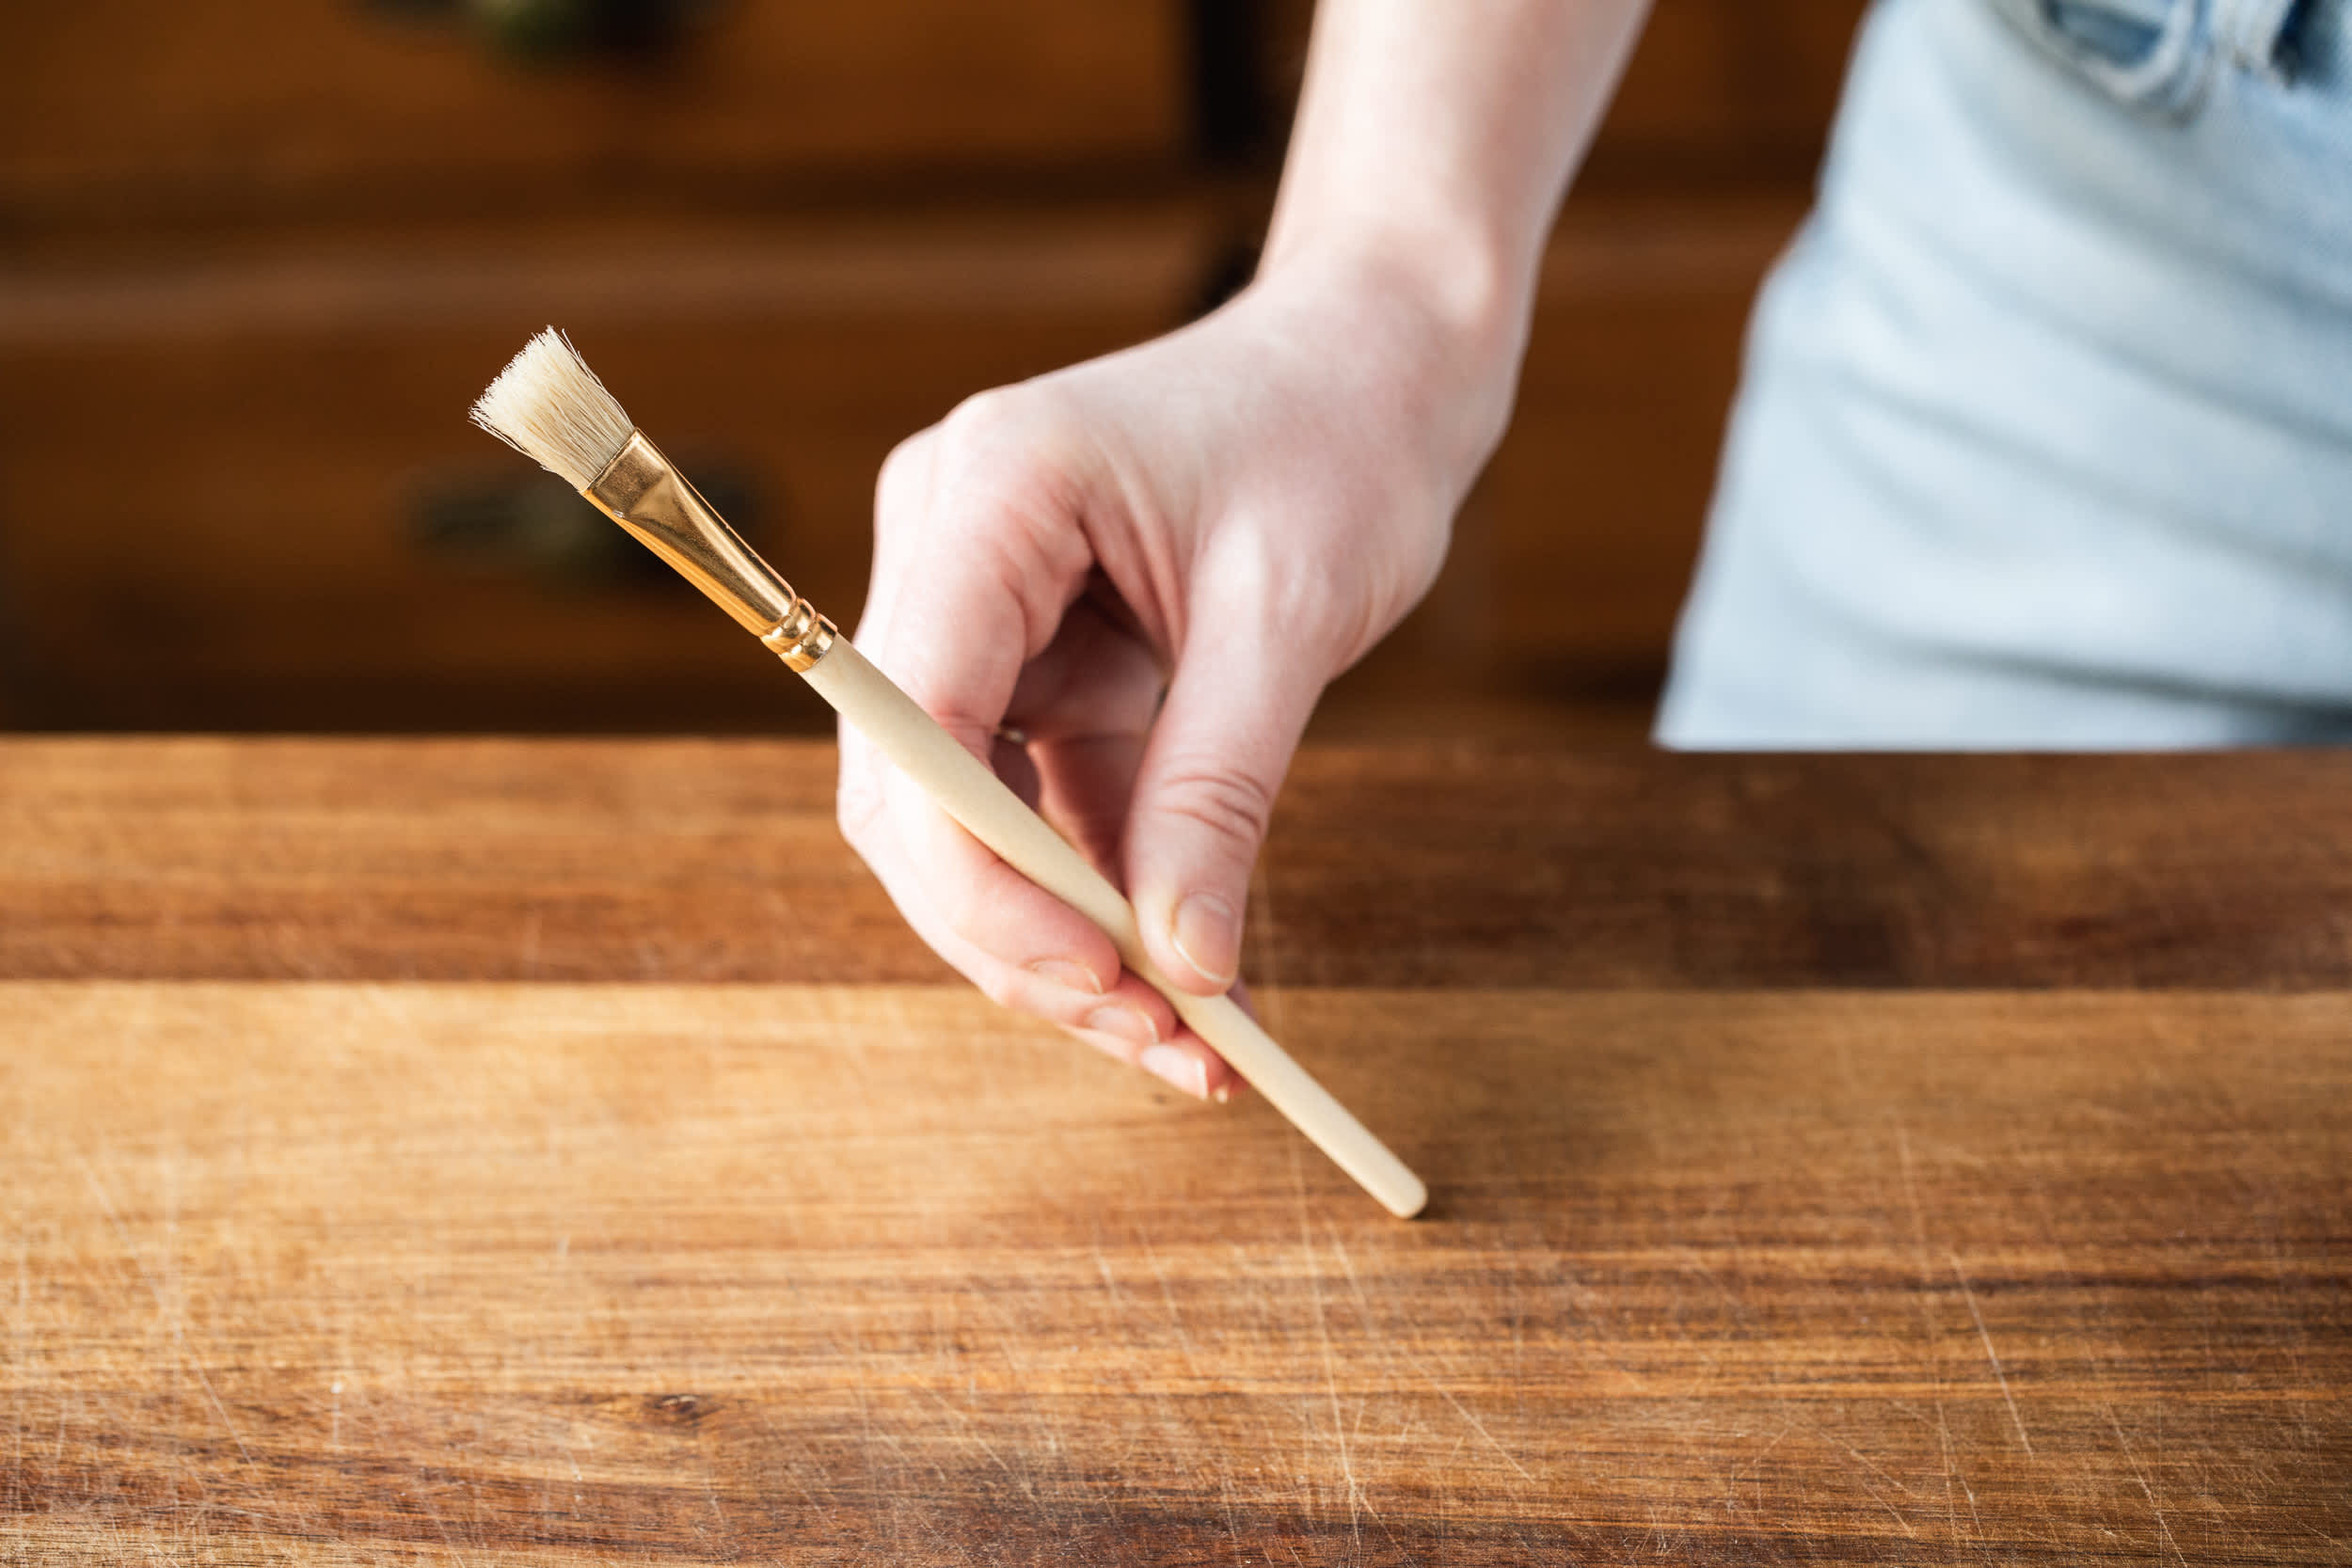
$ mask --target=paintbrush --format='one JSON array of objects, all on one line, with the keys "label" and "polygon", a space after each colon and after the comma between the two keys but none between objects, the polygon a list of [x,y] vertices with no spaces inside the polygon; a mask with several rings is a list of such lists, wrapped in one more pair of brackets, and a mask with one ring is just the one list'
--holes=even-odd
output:
[{"label": "paintbrush", "polygon": [[734,532],[632,421],[566,340],[551,327],[532,339],[472,407],[473,421],[560,476],[693,583],[779,657],[966,831],[1021,874],[1078,911],[1108,935],[1127,967],[1168,999],[1176,1013],[1302,1132],[1394,1214],[1410,1218],[1426,1203],[1421,1180],[1293,1059],[1229,996],[1200,997],[1176,988],[1145,953],[1135,911],[1116,888],[996,776],[867,660]]}]

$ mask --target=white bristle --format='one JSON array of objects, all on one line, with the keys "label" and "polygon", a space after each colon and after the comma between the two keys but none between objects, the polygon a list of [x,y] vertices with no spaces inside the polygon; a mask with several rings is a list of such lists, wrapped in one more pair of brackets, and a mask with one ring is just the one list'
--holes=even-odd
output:
[{"label": "white bristle", "polygon": [[532,337],[485,390],[470,410],[474,422],[583,491],[589,487],[627,443],[634,428],[626,413],[562,333],[551,326]]}]

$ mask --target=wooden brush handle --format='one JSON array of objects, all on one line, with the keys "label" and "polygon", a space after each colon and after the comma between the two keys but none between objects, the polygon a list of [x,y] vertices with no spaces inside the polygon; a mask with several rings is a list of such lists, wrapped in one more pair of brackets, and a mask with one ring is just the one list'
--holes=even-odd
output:
[{"label": "wooden brush handle", "polygon": [[982,764],[843,638],[803,673],[810,685],[961,825],[1025,877],[1078,910],[1111,938],[1126,966],[1168,998],[1178,1015],[1302,1132],[1393,1213],[1411,1218],[1427,1198],[1423,1183],[1227,995],[1202,997],[1177,989],[1145,953],[1135,911],[1116,888]]}]

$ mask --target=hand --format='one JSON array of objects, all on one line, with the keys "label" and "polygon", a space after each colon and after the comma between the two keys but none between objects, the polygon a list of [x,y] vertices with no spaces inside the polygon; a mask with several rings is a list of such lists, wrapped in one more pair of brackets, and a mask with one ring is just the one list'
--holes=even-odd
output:
[{"label": "hand", "polygon": [[[1144,346],[973,399],[892,453],[878,485],[876,566],[857,645],[1129,894],[1151,958],[1180,988],[1208,995],[1236,983],[1248,884],[1279,785],[1318,694],[1410,610],[1438,571],[1455,507],[1502,425],[1513,355],[1462,354],[1460,334],[1375,267],[1297,264],[1259,282],[1210,318]],[[919,936],[997,1002],[1054,1022],[1197,1096],[1224,1098],[1233,1073],[1119,958],[1107,936],[993,857],[846,727],[839,803],[842,827]]]}]

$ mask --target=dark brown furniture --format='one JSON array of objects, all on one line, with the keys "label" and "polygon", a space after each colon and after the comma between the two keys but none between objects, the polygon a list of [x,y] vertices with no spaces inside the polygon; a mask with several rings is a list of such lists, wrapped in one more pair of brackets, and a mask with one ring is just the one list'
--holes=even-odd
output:
[{"label": "dark brown furniture", "polygon": [[[846,7],[633,1],[684,16],[672,44],[528,66],[488,55],[444,0],[95,0],[28,11],[10,33],[18,93],[0,136],[0,724],[76,729],[786,729],[798,722],[760,659],[588,510],[465,425],[468,403],[528,332],[557,321],[780,566],[848,626],[863,594],[873,476],[889,448],[970,394],[1175,326],[1248,274],[1303,42],[1303,6],[1279,0],[882,1]],[[1462,519],[1458,554],[1429,611],[1468,631],[1435,686],[1403,660],[1374,660],[1331,706],[1333,729],[1639,726],[1692,557],[1751,290],[1800,213],[1860,0],[1663,0],[1552,254],[1518,426]]]}]

